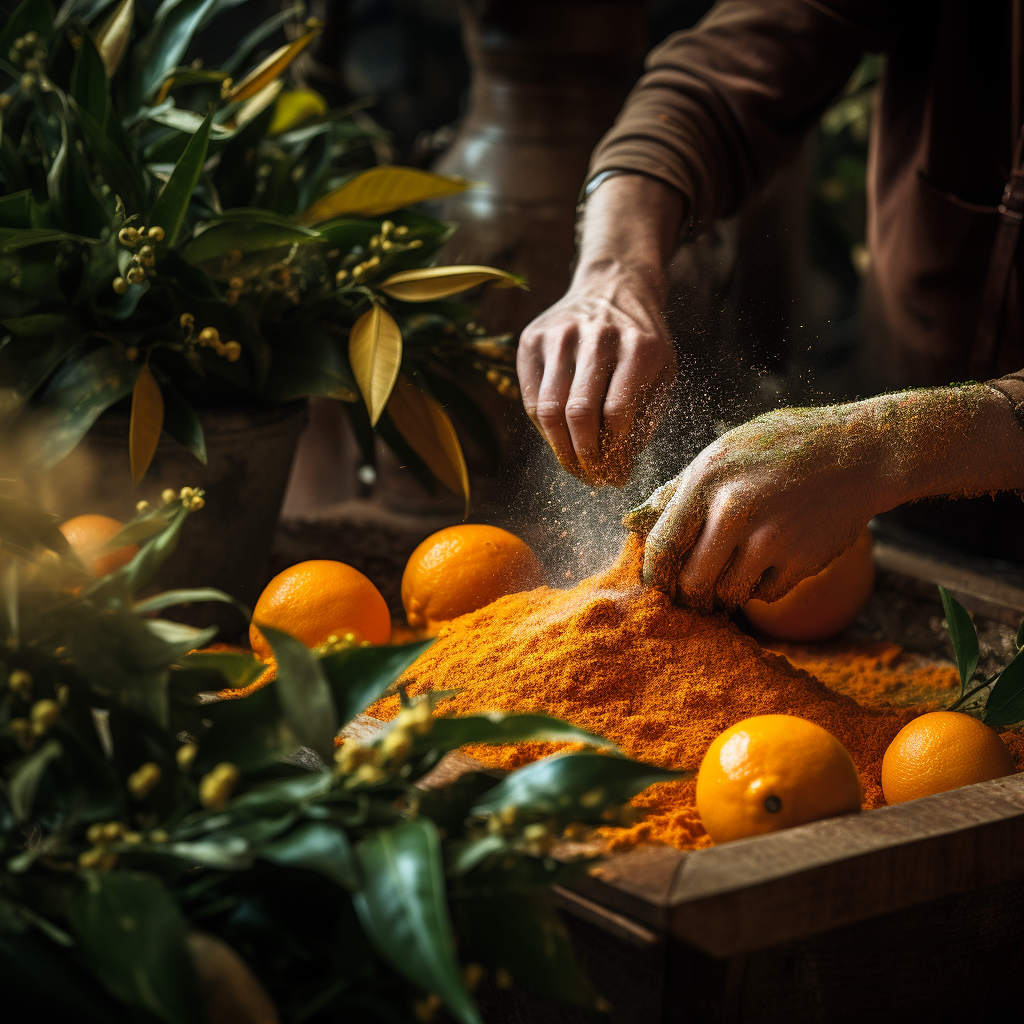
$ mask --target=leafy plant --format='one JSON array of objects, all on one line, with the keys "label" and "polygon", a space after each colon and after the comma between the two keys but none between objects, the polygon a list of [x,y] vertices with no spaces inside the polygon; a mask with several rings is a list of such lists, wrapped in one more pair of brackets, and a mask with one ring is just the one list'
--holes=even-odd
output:
[{"label": "leafy plant", "polygon": [[[262,984],[285,1021],[402,1021],[442,1013],[464,1024],[480,1022],[472,991],[476,982],[522,984],[593,1009],[603,1005],[574,958],[568,936],[548,897],[548,886],[589,862],[569,856],[564,843],[631,815],[630,798],[649,784],[680,776],[620,757],[603,739],[544,715],[433,716],[434,694],[407,704],[392,725],[366,740],[347,739],[336,751],[334,734],[379,697],[430,642],[379,648],[343,644],[317,654],[282,632],[263,628],[277,656],[278,680],[245,699],[215,702],[197,696],[251,679],[261,666],[247,653],[196,651],[211,634],[151,616],[179,601],[229,597],[201,589],[139,598],[202,496],[189,491],[130,522],[109,544],[140,543],[134,560],[107,578],[91,579],[77,563],[51,517],[11,498],[0,498],[2,620],[0,654],[0,961],[8,1008],[27,1006],[42,1020],[72,1010],[74,1020],[189,1023],[204,1019],[201,976],[225,970],[250,994]],[[579,741],[591,749],[534,763],[503,778],[471,770],[442,784],[427,778],[445,753],[468,743]]]},{"label": "leafy plant", "polygon": [[1024,720],[1024,619],[1021,623],[1015,638],[1016,653],[1006,666],[991,677],[982,676],[976,672],[979,656],[979,642],[975,627],[968,613],[941,585],[939,591],[946,617],[948,634],[952,643],[961,680],[960,694],[947,710],[957,710],[976,715],[989,725],[1014,725]]},{"label": "leafy plant", "polygon": [[[469,183],[409,168],[372,166],[379,131],[357,107],[331,111],[315,92],[285,89],[281,75],[320,29],[315,21],[301,22],[298,2],[250,33],[220,70],[184,63],[194,33],[243,0],[165,0],[151,17],[133,0],[67,0],[55,15],[48,0],[24,0],[0,31],[0,422],[18,427],[27,457],[44,469],[63,459],[107,408],[130,399],[130,461],[136,483],[146,471],[162,430],[206,460],[199,409],[327,396],[345,401],[368,463],[374,464],[374,430],[424,479],[436,477],[469,500],[465,460],[446,409],[461,417],[486,450],[495,448],[485,419],[459,383],[489,382],[505,395],[515,394],[509,338],[484,336],[469,307],[450,298],[477,285],[522,286],[522,280],[492,268],[428,266],[454,228],[409,207],[464,189]],[[292,41],[260,61],[259,46],[285,24],[295,29]]]}]

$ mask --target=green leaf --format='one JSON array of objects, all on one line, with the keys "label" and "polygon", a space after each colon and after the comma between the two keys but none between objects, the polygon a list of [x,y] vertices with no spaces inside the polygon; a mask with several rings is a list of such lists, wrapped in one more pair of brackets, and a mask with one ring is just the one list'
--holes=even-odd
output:
[{"label": "green leaf", "polygon": [[65,241],[88,242],[88,238],[60,230],[43,228],[28,228],[22,229],[0,228],[0,253],[9,254],[30,246],[46,243]]},{"label": "green leaf", "polygon": [[210,641],[218,633],[218,627],[214,626],[203,629],[165,619],[146,620],[146,628],[154,635],[166,643],[189,648],[200,648]]},{"label": "green leaf", "polygon": [[260,852],[260,857],[282,866],[302,868],[320,873],[337,884],[349,890],[355,890],[361,882],[359,865],[346,834],[338,827],[322,822],[305,822],[283,837],[264,847]]},{"label": "green leaf", "polygon": [[235,219],[214,221],[193,237],[181,250],[182,256],[191,263],[197,265],[225,259],[234,250],[245,254],[286,245],[301,244],[321,240],[318,232],[289,223],[276,223],[267,216],[271,211],[252,210],[252,216],[244,220]]},{"label": "green leaf", "polygon": [[979,657],[979,645],[976,630],[968,613],[949,593],[944,587],[938,587],[945,614],[949,636],[953,646],[961,681],[961,696],[966,690],[968,685],[976,670]]},{"label": "green leaf", "polygon": [[112,140],[100,121],[78,104],[74,98],[69,97],[69,104],[75,112],[87,146],[111,189],[127,203],[130,208],[139,209],[144,195],[144,184],[129,158]]},{"label": "green leaf", "polygon": [[546,758],[519,769],[498,783],[472,810],[472,815],[485,815],[499,812],[505,807],[514,807],[520,812],[554,819],[558,823],[605,824],[601,814],[606,807],[626,803],[634,796],[655,783],[680,780],[687,777],[687,773],[666,770],[624,758],[593,753],[574,753]]},{"label": "green leaf", "polygon": [[180,63],[192,40],[193,35],[217,0],[163,0],[156,12],[151,28],[133,48],[131,57],[130,90],[130,109],[134,110],[150,99],[173,68]]},{"label": "green leaf", "polygon": [[0,227],[26,229],[32,226],[32,211],[34,204],[33,194],[29,188],[21,191],[12,193],[0,198]]},{"label": "green leaf", "polygon": [[990,725],[1013,725],[1024,720],[1024,651],[1018,651],[1014,658],[999,674],[986,701],[983,721]]},{"label": "green leaf", "polygon": [[34,504],[0,494],[0,541],[31,551],[38,546],[57,552],[63,558],[77,561],[68,541],[58,527],[59,517],[43,510]]},{"label": "green leaf", "polygon": [[229,90],[226,97],[227,102],[241,102],[252,98],[277,79],[320,32],[322,28],[318,26],[308,30],[300,36],[282,46],[253,69]]},{"label": "green leaf", "polygon": [[461,977],[448,909],[438,833],[432,821],[417,819],[389,829],[376,831],[357,845],[356,850],[365,881],[353,898],[361,923],[379,954],[404,976],[426,992],[436,993],[454,1018],[462,1024],[483,1024]]},{"label": "green leaf", "polygon": [[251,654],[228,651],[190,653],[178,661],[182,668],[211,671],[219,673],[229,687],[237,689],[243,688],[257,679],[266,669],[266,665]]},{"label": "green leaf", "polygon": [[204,432],[199,416],[176,388],[163,378],[160,383],[164,401],[164,430],[173,439],[184,446],[203,465],[207,465],[207,455]]},{"label": "green leaf", "polygon": [[499,891],[487,896],[475,895],[459,902],[457,914],[460,935],[466,950],[465,955],[493,969],[506,969],[517,985],[593,1011],[599,1010],[603,1004],[593,989],[575,954],[571,939],[564,923],[546,893],[503,893]]},{"label": "green leaf", "polygon": [[17,823],[29,820],[36,792],[50,763],[62,755],[63,749],[57,740],[50,740],[25,758],[16,769],[8,784],[8,796],[12,813]]},{"label": "green leaf", "polygon": [[291,777],[255,785],[232,803],[231,810],[237,813],[249,813],[258,812],[262,815],[282,813],[303,807],[327,793],[333,785],[333,776],[331,772],[302,772]]},{"label": "green leaf", "polygon": [[163,227],[165,234],[164,244],[168,247],[174,246],[183,225],[192,194],[199,180],[206,157],[213,114],[212,109],[190,140],[154,205],[150,213],[149,224]]},{"label": "green leaf", "polygon": [[383,695],[393,681],[412,665],[434,640],[427,640],[398,646],[356,647],[344,649],[321,659],[320,665],[325,674],[333,694],[339,726],[345,726]]},{"label": "green leaf", "polygon": [[140,368],[111,347],[105,347],[69,361],[57,373],[43,392],[40,405],[26,421],[30,439],[29,456],[43,469],[48,469],[65,457],[79,442],[100,415],[108,408],[131,393]]},{"label": "green leaf", "polygon": [[330,763],[334,752],[334,738],[337,732],[336,716],[330,688],[319,659],[299,641],[281,631],[256,623],[270,644],[277,664],[278,672],[275,688],[286,725],[301,744],[309,747]]},{"label": "green leaf", "polygon": [[85,591],[85,595],[98,602],[111,597],[119,597],[125,594],[134,595],[153,580],[160,568],[176,547],[183,526],[190,513],[182,504],[176,503],[165,527],[157,534],[146,541],[132,560],[114,573],[99,580]]},{"label": "green leaf", "polygon": [[282,403],[313,396],[334,398],[349,403],[358,402],[357,384],[350,371],[343,344],[332,332],[315,324],[303,324],[301,343],[297,343],[288,322],[282,322],[276,338],[272,338],[272,361],[265,392],[267,399]]},{"label": "green leaf", "polygon": [[90,34],[83,33],[82,42],[77,51],[73,62],[68,95],[78,109],[85,110],[101,127],[105,124],[109,104],[108,81],[103,62]]},{"label": "green leaf", "polygon": [[403,271],[391,275],[378,286],[389,297],[408,302],[424,302],[442,299],[485,283],[495,282],[495,287],[504,288],[517,287],[526,289],[525,279],[507,272],[480,265],[457,265],[453,266],[429,267]]},{"label": "green leaf", "polygon": [[[296,749],[300,745],[284,724],[274,688],[276,684],[271,684],[242,699],[227,700],[203,707],[204,716],[213,723],[207,732],[199,738],[199,750],[195,763],[196,772],[206,772],[222,761],[234,763],[242,772],[255,771],[268,767]],[[193,659],[210,659],[214,655],[188,655],[185,664],[191,664]],[[229,679],[234,686],[235,679]],[[248,685],[239,681],[238,685]]]},{"label": "green leaf", "polygon": [[231,604],[238,609],[248,622],[251,617],[251,611],[238,600],[220,590],[208,588],[182,589],[167,591],[136,603],[133,608],[137,614],[145,614],[171,607],[198,602],[219,602]]},{"label": "green leaf", "polygon": [[81,887],[72,898],[68,909],[71,927],[85,961],[110,993],[130,1006],[145,1010],[167,1024],[192,1024],[204,1018],[194,971],[186,946],[187,925],[172,897],[157,879],[147,875],[118,871],[102,873],[84,872]]},{"label": "green leaf", "polygon": [[[574,742],[616,750],[615,745],[602,737],[544,714],[506,714],[495,712],[488,715],[433,719],[430,733],[416,739],[412,754],[434,751],[451,751],[468,744],[498,745],[523,742]],[[375,742],[381,744],[389,729]]]}]

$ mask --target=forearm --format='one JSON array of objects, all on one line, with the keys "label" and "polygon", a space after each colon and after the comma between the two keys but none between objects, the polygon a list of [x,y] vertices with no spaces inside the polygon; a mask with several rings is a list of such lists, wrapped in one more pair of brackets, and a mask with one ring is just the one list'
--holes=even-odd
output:
[{"label": "forearm", "polygon": [[932,496],[969,496],[1008,490],[1024,491],[1024,430],[1016,419],[1011,401],[985,384],[884,395],[870,401],[877,445],[877,479],[878,513],[909,501]]},{"label": "forearm", "polygon": [[685,200],[680,192],[659,180],[640,174],[621,174],[604,181],[588,198],[582,224],[577,266],[572,285],[578,289],[599,281],[628,280],[633,287],[647,292],[660,307],[664,302],[666,287],[665,268],[678,243],[680,228],[685,209]]}]

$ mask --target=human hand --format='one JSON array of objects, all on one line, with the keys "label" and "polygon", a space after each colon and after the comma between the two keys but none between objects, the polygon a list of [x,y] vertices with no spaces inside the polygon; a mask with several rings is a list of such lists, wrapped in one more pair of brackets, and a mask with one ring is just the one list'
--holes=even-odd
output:
[{"label": "human hand", "polygon": [[534,320],[522,333],[516,366],[526,411],[567,471],[594,485],[609,482],[621,487],[627,480],[634,459],[657,425],[675,370],[675,350],[661,315],[661,295],[642,276],[614,267],[578,277],[565,297]]},{"label": "human hand", "polygon": [[716,606],[738,607],[753,597],[775,601],[802,579],[815,574],[850,545],[875,513],[893,505],[878,489],[886,454],[884,430],[879,432],[872,402],[812,409],[785,409],[771,412],[731,430],[707,447],[683,472],[653,493],[646,503],[626,516],[628,528],[646,534],[644,581],[678,597],[687,604],[706,611]]}]

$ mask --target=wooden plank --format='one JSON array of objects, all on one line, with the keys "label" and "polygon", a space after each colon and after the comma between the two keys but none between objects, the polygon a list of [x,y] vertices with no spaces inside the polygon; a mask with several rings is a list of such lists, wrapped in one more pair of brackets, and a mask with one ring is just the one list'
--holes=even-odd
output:
[{"label": "wooden plank", "polygon": [[876,540],[873,553],[874,560],[878,568],[934,585],[941,585],[963,599],[964,603],[978,612],[1003,621],[1007,619],[1006,613],[1010,612],[1008,624],[1014,625],[1024,613],[1024,588],[993,574],[983,574],[921,552],[909,550],[882,540]]},{"label": "wooden plank", "polygon": [[802,938],[843,925],[981,887],[1024,877],[1024,774],[858,815],[837,818],[688,854],[677,872],[668,898],[667,929],[673,936],[716,957],[727,957]]}]

